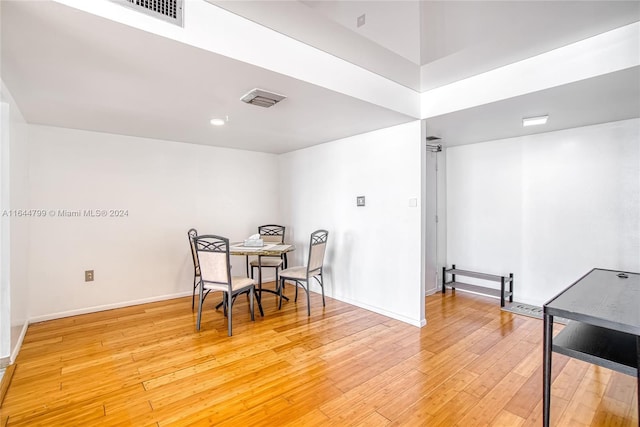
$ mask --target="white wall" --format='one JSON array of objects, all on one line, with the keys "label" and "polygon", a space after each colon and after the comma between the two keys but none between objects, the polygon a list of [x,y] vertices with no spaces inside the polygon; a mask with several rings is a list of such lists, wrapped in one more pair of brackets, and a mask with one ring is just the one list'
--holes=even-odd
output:
[{"label": "white wall", "polygon": [[[11,337],[12,361],[15,360],[20,343],[26,332],[28,317],[28,275],[29,261],[28,256],[29,234],[29,221],[12,218],[10,239],[11,261],[10,279],[11,287]],[[10,150],[10,203],[12,209],[29,209],[28,153],[27,126],[15,103],[12,109],[12,132]]]},{"label": "white wall", "polygon": [[623,121],[447,149],[448,264],[456,263],[457,267],[499,274],[511,272],[515,273],[515,300],[536,305],[542,304],[594,267],[640,272],[640,118]]},{"label": "white wall", "polygon": [[[421,324],[421,307],[425,303],[421,292],[421,129],[420,120],[411,123],[380,130],[281,155],[280,159],[282,210],[286,225],[293,230],[290,236],[298,247],[289,263],[306,263],[309,235],[314,229],[325,228],[330,232],[326,261],[327,282],[325,288],[327,295],[416,325]],[[356,207],[356,196],[366,196],[366,207]],[[409,207],[409,198],[418,198],[418,207]],[[313,306],[311,311],[321,309]]]},{"label": "white wall", "polygon": [[[30,271],[29,278],[30,318],[36,320],[191,293],[193,269],[186,233],[193,226],[202,234],[215,233],[238,241],[256,232],[258,224],[279,222],[276,155],[100,133],[40,126],[29,126],[30,162],[30,203],[32,208],[47,210],[47,217],[31,219],[29,258]],[[123,209],[129,212],[124,218],[59,217],[58,210]],[[95,269],[95,282],[84,283],[84,270]],[[234,268],[244,272],[244,258],[233,259]]]},{"label": "white wall", "polygon": [[28,219],[10,216],[11,209],[28,209],[28,160],[27,125],[18,107],[4,83],[0,82],[3,106],[8,116],[7,129],[3,128],[2,155],[2,210],[8,215],[2,215],[2,256],[3,298],[0,302],[2,309],[2,324],[3,346],[0,357],[9,357],[13,360],[17,354],[19,344],[26,329],[28,308],[27,291],[28,253],[28,238],[29,232]]}]

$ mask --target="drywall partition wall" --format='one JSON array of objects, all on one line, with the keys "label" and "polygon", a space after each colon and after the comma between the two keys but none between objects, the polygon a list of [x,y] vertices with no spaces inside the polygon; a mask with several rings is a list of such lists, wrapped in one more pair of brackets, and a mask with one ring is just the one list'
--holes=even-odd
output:
[{"label": "drywall partition wall", "polygon": [[[255,232],[259,224],[279,221],[278,209],[277,163],[275,155],[204,146],[42,126],[29,126],[31,207],[46,212],[46,218],[31,218],[30,255],[30,317],[35,320],[180,295],[191,295],[193,268],[186,232],[194,226],[202,234],[220,234],[238,242]],[[245,272],[244,257],[233,257],[234,270]],[[95,281],[84,282],[84,270],[95,270]]]},{"label": "drywall partition wall", "polygon": [[[10,261],[11,319],[11,361],[14,361],[26,330],[28,319],[28,260],[29,226],[30,222],[29,218],[12,217],[10,231]],[[12,101],[11,108],[10,166],[10,209],[29,209],[28,154],[27,124],[23,118],[16,104]]]},{"label": "drywall partition wall", "polygon": [[[306,262],[309,233],[322,227],[330,231],[326,261],[327,295],[415,325],[422,324],[420,307],[425,303],[421,290],[421,138],[420,120],[410,123],[335,141],[280,156],[282,210],[290,235],[298,248],[291,258],[295,262]],[[356,207],[356,196],[365,196],[365,207]],[[410,206],[411,199],[415,199],[415,207]],[[312,306],[312,312],[321,308]]]},{"label": "drywall partition wall", "polygon": [[[11,333],[10,310],[11,312],[10,294],[10,219],[3,216],[0,231],[0,368],[8,365],[10,351]],[[10,208],[9,193],[9,170],[10,124],[10,106],[3,98],[0,102],[0,209],[3,211]]]},{"label": "drywall partition wall", "polygon": [[594,267],[640,272],[640,118],[622,121],[447,149],[448,263],[455,262],[458,267],[494,273],[516,273],[515,300],[540,305]]},{"label": "drywall partition wall", "polygon": [[[27,124],[7,87],[0,81],[2,102],[7,113],[8,125],[3,131],[3,138],[7,136],[6,144],[3,148],[3,203],[8,202],[2,208],[3,243],[9,244],[3,250],[3,274],[7,273],[8,285],[8,300],[2,302],[2,310],[8,321],[9,330],[2,329],[2,335],[8,332],[9,342],[9,358],[14,361],[22,339],[26,330],[28,315],[28,303],[27,294],[29,217],[25,216],[18,216],[17,213],[29,210],[28,197],[28,159]],[[0,357],[8,356],[3,353]]]},{"label": "drywall partition wall", "polygon": [[[344,26],[328,17],[324,18],[313,7],[321,6],[316,1],[311,8],[309,3],[286,1],[288,2],[231,2],[224,0],[208,0],[209,2],[288,36],[368,70],[418,91],[420,85],[418,60],[412,62],[364,35],[351,30],[350,26]],[[418,3],[412,4],[407,2],[406,6],[416,10],[406,11],[416,22],[416,33],[419,32],[418,24]],[[397,3],[379,2],[381,5],[385,4],[395,12],[403,13],[403,7],[396,8]],[[413,36],[409,32],[403,31],[398,34],[406,40]],[[420,41],[419,33],[410,39],[416,44]],[[406,28],[406,19],[397,28]],[[371,21],[370,8],[367,12],[369,24]],[[384,18],[379,24],[385,24]],[[407,50],[407,43],[402,47]]]},{"label": "drywall partition wall", "polygon": [[640,39],[638,35],[640,28],[640,21],[607,32],[521,61],[426,91],[421,94],[421,118],[428,118],[526,94],[634,67],[640,65]]}]

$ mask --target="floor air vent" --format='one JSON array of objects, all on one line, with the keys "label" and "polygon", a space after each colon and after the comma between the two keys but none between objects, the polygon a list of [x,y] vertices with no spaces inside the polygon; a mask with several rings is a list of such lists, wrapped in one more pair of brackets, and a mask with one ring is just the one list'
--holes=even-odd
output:
[{"label": "floor air vent", "polygon": [[111,1],[133,9],[150,16],[161,19],[180,26],[183,26],[183,0],[111,0]]},{"label": "floor air vent", "polygon": [[281,95],[269,92],[265,90],[256,88],[252,90],[243,96],[242,96],[241,100],[246,103],[268,108],[274,105],[282,100],[286,98],[286,96]]}]

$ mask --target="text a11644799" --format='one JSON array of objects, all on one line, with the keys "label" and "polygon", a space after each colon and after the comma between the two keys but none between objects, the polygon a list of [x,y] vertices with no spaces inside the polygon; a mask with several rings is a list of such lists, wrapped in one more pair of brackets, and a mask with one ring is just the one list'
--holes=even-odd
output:
[{"label": "text a11644799", "polygon": [[125,218],[129,216],[129,209],[118,209],[90,208],[86,209],[82,209],[5,209],[0,212],[0,217],[5,218],[86,218]]}]

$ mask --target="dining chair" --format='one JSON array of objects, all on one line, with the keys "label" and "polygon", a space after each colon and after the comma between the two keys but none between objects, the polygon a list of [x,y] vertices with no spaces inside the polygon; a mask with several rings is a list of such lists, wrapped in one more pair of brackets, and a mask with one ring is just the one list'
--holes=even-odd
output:
[{"label": "dining chair", "polygon": [[206,295],[203,291],[212,292],[223,292],[223,298],[228,321],[228,336],[232,336],[232,306],[236,296],[249,291],[251,320],[254,321],[254,307],[255,281],[251,278],[231,275],[231,269],[229,247],[229,239],[214,235],[204,235],[194,238],[196,253],[201,274],[200,279],[199,304],[197,319],[197,330],[200,331],[203,302]]},{"label": "dining chair", "polygon": [[192,310],[194,309],[195,297],[196,290],[199,285],[200,272],[200,268],[198,262],[195,246],[194,239],[198,237],[198,233],[196,229],[192,228],[188,230],[188,238],[190,246],[194,268],[194,277],[192,299]]},{"label": "dining chair", "polygon": [[325,299],[323,283],[323,266],[328,234],[328,230],[317,230],[312,233],[310,237],[308,261],[306,266],[300,266],[283,269],[280,273],[280,282],[278,289],[280,298],[279,303],[279,309],[281,308],[283,296],[282,293],[285,281],[288,280],[294,282],[296,286],[295,302],[297,302],[298,287],[302,287],[305,291],[307,296],[307,302],[308,316],[310,316],[310,300],[309,289],[311,277],[317,280],[322,290],[323,308],[325,305]]},{"label": "dining chair", "polygon": [[[250,268],[251,278],[254,278],[254,269],[262,267],[263,268],[273,268],[275,271],[275,278],[276,286],[278,283],[278,275],[279,269],[284,265],[286,269],[286,253],[281,256],[274,257],[272,256],[262,256],[260,260],[255,259],[250,262]],[[258,231],[265,244],[283,244],[285,235],[285,226],[271,224],[269,225],[263,225],[258,227]]]}]

